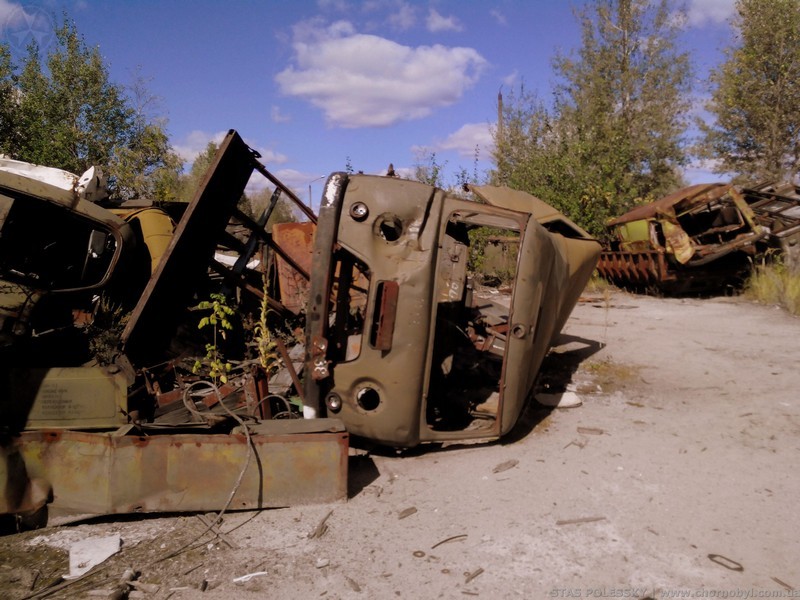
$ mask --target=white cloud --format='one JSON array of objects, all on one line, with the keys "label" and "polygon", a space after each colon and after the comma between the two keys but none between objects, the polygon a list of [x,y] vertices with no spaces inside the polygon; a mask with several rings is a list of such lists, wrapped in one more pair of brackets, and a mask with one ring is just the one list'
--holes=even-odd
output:
[{"label": "white cloud", "polygon": [[[187,165],[191,165],[195,159],[201,152],[205,151],[209,143],[213,142],[218,145],[222,142],[228,131],[219,131],[215,133],[210,133],[199,130],[194,130],[187,135],[181,142],[173,144],[173,149]],[[266,147],[260,147],[251,140],[244,138],[246,144],[258,152],[261,156],[260,161],[268,166],[271,164],[281,164],[287,161],[286,156]]]},{"label": "white cloud", "polygon": [[12,51],[21,53],[25,51],[31,41],[35,41],[41,51],[45,51],[53,42],[55,38],[53,22],[53,15],[45,9],[35,5],[27,6],[7,0],[0,0],[0,40],[7,43]]},{"label": "white cloud", "polygon": [[11,2],[7,0],[0,0],[0,32],[8,26],[15,26],[21,23],[27,13],[19,3]]},{"label": "white cloud", "polygon": [[487,123],[469,123],[464,125],[455,132],[451,134],[443,141],[435,144],[434,149],[446,151],[449,150],[457,152],[460,156],[473,158],[477,146],[479,155],[482,159],[488,158],[493,148],[494,143],[491,131],[491,126]]},{"label": "white cloud", "polygon": [[463,27],[456,17],[444,17],[434,9],[430,8],[426,22],[426,27],[430,32],[453,31],[462,31]]},{"label": "white cloud", "polygon": [[283,123],[291,121],[291,116],[283,113],[279,106],[275,105],[272,105],[270,111],[270,117],[273,123]]},{"label": "white cloud", "polygon": [[410,29],[416,22],[416,8],[409,4],[402,1],[393,12],[389,15],[388,20],[389,24],[397,29],[404,30]]},{"label": "white cloud", "polygon": [[187,135],[180,143],[173,144],[173,148],[178,155],[187,163],[191,164],[198,155],[205,150],[211,141],[217,144],[221,143],[228,131],[221,131],[214,133],[209,133],[198,130],[194,130]]},{"label": "white cloud", "polygon": [[304,98],[324,112],[329,124],[347,128],[388,126],[401,121],[426,117],[438,108],[451,105],[459,100],[465,91],[477,82],[487,62],[475,49],[463,47],[427,46],[409,47],[375,35],[357,34],[350,23],[338,22],[323,30],[306,24],[295,30],[294,63],[275,76],[283,94]]},{"label": "white cloud", "polygon": [[320,9],[325,10],[332,10],[340,12],[346,12],[352,9],[349,4],[346,0],[317,0],[317,4]]},{"label": "white cloud", "polygon": [[314,183],[314,185],[320,185],[324,184],[324,177],[320,178],[319,174],[308,173],[299,171],[295,169],[287,169],[276,170],[272,172],[282,183],[293,190],[298,197],[307,198],[308,194],[308,186]]},{"label": "white cloud", "polygon": [[728,182],[734,175],[730,173],[721,173],[717,172],[721,164],[720,160],[711,159],[706,160],[696,160],[686,167],[683,174],[689,184],[693,185],[699,183]]},{"label": "white cloud", "polygon": [[362,0],[360,11],[362,15],[369,14],[380,15],[381,22],[379,25],[377,21],[369,21],[364,24],[365,28],[373,31],[379,29],[387,24],[393,29],[403,31],[409,30],[416,24],[419,7],[413,5],[413,3],[402,0]]},{"label": "white cloud", "polygon": [[496,9],[490,10],[490,15],[498,24],[503,25],[508,25],[507,19],[503,13]]},{"label": "white cloud", "polygon": [[519,73],[517,69],[514,69],[511,73],[503,77],[501,80],[504,85],[508,87],[513,87],[519,79]]},{"label": "white cloud", "polygon": [[717,24],[724,23],[735,14],[735,0],[690,0],[687,9],[687,18],[689,27],[699,27],[709,24]]},{"label": "white cloud", "polygon": [[261,155],[258,160],[268,167],[272,164],[284,164],[288,159],[285,155],[266,147],[258,147],[246,139],[244,141]]}]

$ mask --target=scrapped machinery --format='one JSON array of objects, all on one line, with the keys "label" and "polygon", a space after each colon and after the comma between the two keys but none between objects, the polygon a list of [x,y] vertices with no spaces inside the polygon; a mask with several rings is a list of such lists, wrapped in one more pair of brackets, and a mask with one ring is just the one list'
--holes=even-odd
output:
[{"label": "scrapped machinery", "polygon": [[790,182],[781,183],[766,183],[741,190],[743,195],[748,203],[749,208],[753,211],[757,223],[769,231],[768,238],[770,248],[774,248],[779,251],[786,266],[794,270],[800,270],[800,187]]},{"label": "scrapped machinery", "polygon": [[[349,435],[396,447],[410,447],[423,442],[501,437],[513,427],[530,395],[543,357],[568,317],[595,266],[601,246],[567,218],[530,195],[506,188],[474,186],[472,201],[423,184],[390,177],[333,173],[325,184],[318,217],[258,161],[258,157],[233,130],[226,137],[192,202],[181,209],[98,205],[102,182],[10,161],[0,166],[0,349],[3,367],[0,377],[0,512],[19,513],[42,508],[88,514],[268,507],[345,498]],[[223,382],[189,366],[207,341],[198,330],[197,304],[212,296],[234,305],[223,350],[230,359]],[[102,359],[92,358],[86,335],[104,312],[126,314],[116,323],[121,332]],[[255,219],[236,208],[252,175],[262,175],[274,190],[269,206]],[[280,198],[288,198],[308,221],[265,228],[269,216]],[[264,368],[265,356],[280,369]]]},{"label": "scrapped machinery", "polygon": [[772,248],[779,248],[789,261],[796,262],[800,238],[800,194],[795,186],[769,184],[741,189],[729,184],[714,183],[689,186],[652,203],[638,207],[608,222],[613,241],[602,252],[598,266],[599,273],[612,282],[623,286],[677,293],[718,290],[727,285],[739,285],[751,269],[753,258]]}]

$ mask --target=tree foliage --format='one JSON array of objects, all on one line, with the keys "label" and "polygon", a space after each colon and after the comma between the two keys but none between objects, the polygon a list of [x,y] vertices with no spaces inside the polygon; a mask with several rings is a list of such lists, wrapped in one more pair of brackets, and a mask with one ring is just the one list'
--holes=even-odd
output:
[{"label": "tree foliage", "polygon": [[414,167],[414,172],[413,179],[417,181],[441,188],[444,184],[443,179],[444,170],[448,161],[438,162],[435,151],[425,150],[421,150],[418,154],[416,163]]},{"label": "tree foliage", "polygon": [[581,46],[576,56],[556,55],[553,65],[559,80],[551,107],[522,88],[503,105],[502,118],[495,132],[495,182],[526,190],[559,208],[595,235],[603,236],[605,220],[626,211],[632,204],[660,196],[681,184],[681,168],[688,159],[683,137],[689,108],[690,70],[689,55],[676,49],[677,26],[669,0],[661,0],[654,6],[647,0],[597,0],[592,6],[576,13],[581,25]]},{"label": "tree foliage", "polygon": [[11,53],[7,45],[0,44],[0,153],[9,153],[16,141],[17,130],[15,109],[16,105],[17,90],[15,70],[11,58]]},{"label": "tree foliage", "polygon": [[[273,192],[272,188],[266,188],[249,195],[245,195],[239,205],[243,212],[256,220],[261,216],[270,203],[272,198]],[[265,227],[267,231],[271,231],[272,225],[279,223],[295,222],[296,219],[292,209],[292,204],[281,196],[278,201],[269,218]]]},{"label": "tree foliage", "polygon": [[206,148],[196,156],[188,173],[182,175],[179,182],[178,200],[186,202],[191,202],[201,183],[207,171],[212,164],[218,148],[218,144],[211,140],[206,146]]},{"label": "tree foliage", "polygon": [[714,125],[700,124],[705,135],[701,149],[703,156],[717,160],[716,171],[720,173],[734,172],[743,180],[779,180],[796,173],[800,167],[800,3],[796,0],[738,0],[734,25],[738,31],[738,42],[726,50],[726,61],[711,74],[712,95],[706,109],[715,117]]},{"label": "tree foliage", "polygon": [[0,120],[0,150],[19,160],[60,168],[78,174],[95,165],[100,166],[108,175],[112,193],[123,199],[139,196],[160,198],[175,195],[168,182],[176,182],[181,164],[168,142],[163,123],[147,119],[145,115],[136,111],[123,86],[113,83],[98,48],[88,48],[74,24],[66,20],[55,32],[55,43],[44,59],[35,43],[30,45],[19,74],[11,63],[8,44],[0,44],[0,94],[3,98]]}]

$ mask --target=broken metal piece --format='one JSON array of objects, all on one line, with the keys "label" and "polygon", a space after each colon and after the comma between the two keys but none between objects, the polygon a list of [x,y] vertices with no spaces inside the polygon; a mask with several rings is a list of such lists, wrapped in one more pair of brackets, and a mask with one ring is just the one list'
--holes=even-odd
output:
[{"label": "broken metal piece", "polygon": [[444,544],[456,541],[462,541],[468,538],[468,534],[459,534],[445,539],[438,542],[431,547],[431,551],[432,550]]},{"label": "broken metal piece", "polygon": [[602,521],[606,520],[606,517],[599,516],[601,517],[589,517],[561,520],[556,521],[555,525],[559,526],[575,524],[580,524],[596,522]]},{"label": "broken metal piece", "polygon": [[[73,513],[98,514],[217,510],[225,504],[249,452],[255,452],[256,460],[251,461],[231,504],[231,509],[250,509],[330,502],[346,499],[348,436],[340,422],[332,419],[320,419],[313,422],[296,419],[265,422],[251,426],[250,448],[245,435],[237,434],[128,435],[115,437],[102,434],[73,431],[24,431],[14,443],[14,449],[23,458],[29,479],[42,478],[53,487],[52,509]],[[7,482],[9,452],[0,448],[0,477]],[[16,507],[6,505],[6,496],[0,496],[0,513],[13,512]]]},{"label": "broken metal piece", "polygon": [[730,184],[693,184],[649,204],[638,206],[627,213],[607,222],[614,239],[601,255],[598,270],[602,276],[616,284],[638,288],[654,287],[666,292],[678,293],[716,289],[741,280],[751,265],[748,258],[763,250],[769,231],[759,223],[752,207],[744,195]]},{"label": "broken metal piece", "polygon": [[745,570],[742,564],[724,556],[717,554],[713,554],[708,554],[708,559],[717,564],[725,568],[733,571],[742,572]]}]

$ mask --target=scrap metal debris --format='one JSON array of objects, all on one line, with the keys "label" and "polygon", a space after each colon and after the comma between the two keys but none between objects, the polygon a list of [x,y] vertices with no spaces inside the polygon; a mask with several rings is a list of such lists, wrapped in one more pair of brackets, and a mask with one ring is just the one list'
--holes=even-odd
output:
[{"label": "scrap metal debris", "polygon": [[744,566],[740,563],[724,556],[717,554],[708,554],[708,559],[717,564],[725,568],[733,571],[742,572],[744,571]]},{"label": "scrap metal debris", "polygon": [[432,550],[444,544],[456,541],[462,541],[468,538],[468,534],[459,534],[445,539],[438,542],[431,547],[431,551]]},{"label": "scrap metal debris", "polygon": [[606,520],[606,517],[599,516],[597,517],[587,517],[571,519],[564,520],[560,520],[556,521],[556,525],[559,526],[597,522]]},{"label": "scrap metal debris", "polygon": [[410,507],[401,511],[398,515],[398,519],[402,520],[418,512],[416,507]]},{"label": "scrap metal debris", "polygon": [[511,459],[501,463],[497,465],[492,469],[492,473],[497,474],[511,469],[517,466],[520,462],[516,459]]},{"label": "scrap metal debris", "polygon": [[253,579],[258,577],[267,576],[269,572],[263,571],[258,571],[256,572],[250,573],[237,577],[232,580],[234,584],[243,584]]},{"label": "scrap metal debris", "polygon": [[330,510],[322,519],[312,532],[308,534],[308,539],[316,539],[320,538],[327,533],[328,529],[327,521],[333,515],[333,510]]},{"label": "scrap metal debris", "polygon": [[[567,319],[597,261],[601,246],[561,213],[530,195],[503,187],[471,186],[466,197],[400,178],[333,173],[325,185],[319,217],[269,171],[235,131],[228,132],[192,202],[181,205],[135,201],[116,206],[104,198],[102,174],[94,170],[82,178],[53,169],[0,158],[0,358],[9,368],[0,373],[0,513],[34,513],[47,506],[82,513],[240,509],[345,499],[349,434],[404,449],[424,442],[498,438],[512,429],[529,399],[542,360]],[[269,204],[255,217],[239,209],[243,193],[252,177],[264,177],[273,191]],[[267,227],[277,203],[287,200],[306,221]]]},{"label": "scrap metal debris", "polygon": [[638,206],[627,213],[607,222],[613,239],[602,252],[598,266],[599,273],[611,282],[627,287],[640,288],[654,288],[664,292],[677,293],[717,290],[727,285],[739,285],[749,271],[754,257],[766,257],[771,248],[779,250],[787,264],[795,268],[800,267],[800,188],[790,183],[764,183],[751,188],[742,188],[727,184],[694,184],[649,204]]},{"label": "scrap metal debris", "polygon": [[479,568],[471,572],[464,572],[465,579],[464,583],[467,584],[469,583],[479,576],[484,573],[484,568]]},{"label": "scrap metal debris", "polygon": [[602,435],[606,432],[600,428],[589,427],[585,427],[579,426],[576,431],[581,434],[590,435]]}]

